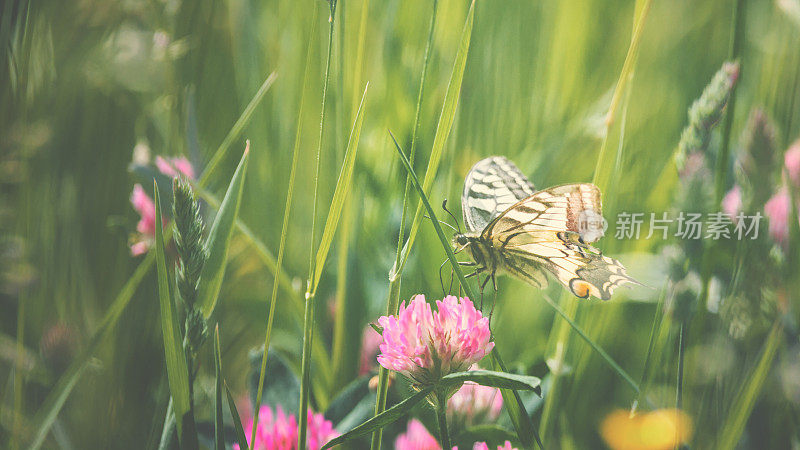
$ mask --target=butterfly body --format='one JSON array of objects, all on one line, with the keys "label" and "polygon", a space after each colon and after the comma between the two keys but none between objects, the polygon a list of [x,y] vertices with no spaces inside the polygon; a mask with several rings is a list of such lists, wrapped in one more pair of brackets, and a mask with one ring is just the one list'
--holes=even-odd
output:
[{"label": "butterfly body", "polygon": [[462,202],[466,233],[456,235],[453,243],[457,250],[466,250],[472,258],[475,274],[488,273],[493,280],[497,273],[507,273],[540,288],[547,286],[546,272],[552,275],[575,295],[582,298],[593,296],[608,300],[616,287],[627,282],[638,283],[627,275],[624,268],[617,260],[603,256],[600,251],[588,244],[603,235],[594,221],[602,219],[600,193],[595,185],[583,183],[561,185],[538,191],[513,163],[504,157],[495,156],[480,161],[473,166],[466,178]]}]

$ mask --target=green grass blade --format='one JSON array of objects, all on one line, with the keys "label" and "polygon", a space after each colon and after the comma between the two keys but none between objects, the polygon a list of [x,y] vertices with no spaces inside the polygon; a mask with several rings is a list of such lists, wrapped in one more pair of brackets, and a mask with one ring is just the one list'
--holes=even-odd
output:
[{"label": "green grass blade", "polygon": [[215,396],[214,409],[215,413],[214,420],[215,426],[214,430],[215,440],[215,450],[225,450],[223,416],[222,403],[223,379],[221,365],[221,354],[219,338],[219,327],[217,323],[214,335],[214,351],[215,373]]},{"label": "green grass blade", "polygon": [[[389,274],[389,294],[387,300],[387,315],[395,314],[398,310],[402,270],[401,265],[403,253],[405,234],[406,217],[408,213],[409,201],[409,193],[411,185],[410,176],[406,175],[403,197],[395,260]],[[410,156],[412,164],[416,154],[417,135],[420,127],[422,103],[424,96],[428,68],[433,40],[438,8],[438,0],[434,0],[432,6],[432,12],[429,24],[428,35],[420,78],[420,82],[415,110],[415,116],[412,132],[411,151]],[[379,415],[385,410],[388,391],[389,374],[387,369],[379,367],[379,381],[376,396],[375,415]],[[382,429],[378,429],[373,433],[370,446],[371,450],[380,450],[382,442]]]},{"label": "green grass blade", "polygon": [[640,392],[639,386],[627,372],[606,352],[587,335],[547,294],[541,295],[549,305],[576,331],[582,339],[590,345],[609,365],[616,372],[624,379],[638,395]]},{"label": "green grass blade", "polygon": [[[264,342],[264,350],[262,357],[256,394],[256,400],[254,404],[260,407],[262,399],[264,382],[272,332],[274,316],[277,304],[277,294],[280,281],[279,275],[283,275],[282,268],[286,240],[291,212],[299,154],[299,149],[302,132],[302,120],[305,101],[305,94],[309,79],[309,73],[308,69],[312,52],[311,50],[316,34],[316,20],[312,20],[311,29],[305,63],[301,98],[297,118],[297,127],[293,149],[291,166],[279,246],[278,257],[274,264],[274,275],[273,288],[270,300]],[[258,413],[254,415],[251,439],[255,439],[258,422]],[[290,295],[291,299],[296,299],[295,303],[298,308],[297,312],[303,311],[303,306],[301,298],[295,295]],[[285,277],[288,284],[288,277]]]},{"label": "green grass blade", "polygon": [[[276,258],[269,249],[241,219],[237,218],[235,222],[235,227],[248,242],[273,276],[278,280],[279,286],[287,295],[296,317],[302,322],[304,308],[303,296],[294,288],[290,277],[283,268],[278,266]],[[322,342],[314,342],[313,347],[314,364],[321,369],[315,372],[315,378],[320,385],[314,392],[319,396],[324,387],[329,386],[331,381],[330,360],[327,350]],[[212,208],[219,209],[220,201],[212,194],[196,185],[195,190],[199,196],[209,204]]]},{"label": "green grass blade", "polygon": [[[295,307],[296,313],[301,316],[303,309],[303,302],[301,293],[292,286],[291,277],[287,274],[283,268],[278,266],[277,259],[274,254],[261,239],[257,237],[250,227],[237,217],[235,221],[235,227],[248,242],[269,271],[278,281],[279,286],[288,296],[292,300],[291,304]],[[218,198],[211,193],[195,184],[194,188],[199,197],[203,199],[212,208],[219,210],[221,202]]]},{"label": "green grass blade", "polygon": [[357,304],[354,300],[355,296],[348,295],[348,276],[349,260],[351,256],[350,249],[352,239],[355,208],[353,200],[350,198],[345,202],[341,224],[340,238],[337,244],[337,252],[335,302],[335,310],[331,351],[332,373],[332,392],[335,392],[347,385],[348,381],[356,377],[359,369],[359,356],[356,352],[361,342],[362,333],[359,324],[357,314],[354,314],[354,310],[361,310],[365,307],[364,303]]},{"label": "green grass blade", "polygon": [[418,404],[433,390],[433,386],[428,386],[380,414],[373,417],[349,431],[333,439],[324,445],[321,450],[324,450],[351,440],[357,437],[363,436],[392,423],[398,420],[412,408]]},{"label": "green grass blade", "polygon": [[[517,390],[501,389],[501,394],[505,406],[517,435],[524,447],[531,449],[534,438],[540,449],[544,449],[540,436],[535,428],[519,394]],[[496,346],[492,351],[492,361],[494,366],[501,371],[507,372],[506,367],[501,358]]]},{"label": "green grass blade", "polygon": [[315,270],[312,280],[311,294],[315,294],[330,247],[337,229],[343,205],[352,185],[352,177],[354,169],[363,118],[364,103],[370,83],[366,84],[346,148],[344,160],[336,186],[320,244],[316,257]]},{"label": "green grass blade", "polygon": [[273,84],[277,77],[277,72],[272,72],[264,81],[254,96],[250,101],[240,116],[236,121],[206,166],[205,170],[199,179],[199,184],[205,186],[208,182],[211,176],[216,170],[221,161],[227,153],[236,138],[238,138],[244,128],[249,122],[256,108],[261,102],[268,91]]},{"label": "green grass blade", "polygon": [[[467,282],[454,254],[452,249],[430,204],[422,186],[409,161],[398,144],[393,135],[392,139],[399,154],[400,158],[420,196],[420,198],[428,213],[432,224],[437,234],[460,284],[469,298],[472,299],[476,298],[473,293],[471,288]],[[513,393],[514,404],[520,413],[525,410],[520,397],[516,391],[509,392],[502,389],[504,400],[508,402]],[[521,429],[528,429],[531,433],[518,436],[523,443],[532,443],[534,436],[531,427]],[[496,346],[493,352],[498,359]]]},{"label": "green grass blade", "polygon": [[[103,340],[105,333],[114,327],[146,274],[151,269],[156,257],[151,252],[143,260],[119,292],[84,350],[74,361],[60,378],[33,419],[34,428],[36,432],[30,448],[39,449],[57,416],[89,362]],[[233,141],[249,121],[255,108],[260,102],[278,74],[273,73],[268,78],[248,105],[234,125],[212,159],[221,160]],[[269,268],[269,253],[266,247],[254,237],[256,236],[237,221],[237,228],[254,243],[257,251]],[[200,188],[206,185],[207,181],[216,171],[218,164],[208,165],[199,182],[194,184],[200,194]],[[281,284],[289,292],[294,292],[288,277],[278,274]],[[302,311],[302,303],[299,299],[300,309]],[[211,203],[205,196],[205,200]]]},{"label": "green grass blade", "polygon": [[476,298],[474,295],[470,286],[467,282],[460,265],[459,265],[447,238],[444,233],[432,207],[429,202],[426,194],[408,159],[405,155],[394,137],[390,134],[401,161],[411,177],[413,184],[417,190],[421,200],[431,219],[431,222],[444,248],[453,269],[459,281],[465,292],[470,299]]},{"label": "green grass blade", "polygon": [[482,370],[472,370],[470,371],[452,373],[442,377],[442,382],[447,383],[460,384],[469,381],[485,386],[508,389],[525,390],[533,390],[540,394],[541,392],[541,380],[537,377],[496,371]]},{"label": "green grass blade", "polygon": [[616,120],[617,112],[621,98],[626,89],[627,84],[631,81],[632,75],[637,59],[639,46],[640,44],[645,22],[652,4],[652,0],[644,0],[644,4],[640,8],[636,8],[638,14],[627,53],[617,82],[612,97],[608,112],[606,118],[606,126],[604,135],[598,157],[592,182],[604,191],[612,178],[609,170],[604,170],[610,167],[613,162],[612,160],[607,161],[605,156],[607,148],[609,134],[612,126]]},{"label": "green grass blade", "polygon": [[237,439],[241,450],[245,450],[249,448],[239,413],[235,405],[235,401],[226,383],[223,382],[224,386],[230,411],[233,418]]},{"label": "green grass blade", "polygon": [[[307,413],[311,380],[310,368],[314,329],[313,327],[314,321],[315,297],[312,292],[314,287],[315,262],[314,253],[316,238],[317,212],[319,197],[319,181],[321,154],[323,142],[326,113],[326,104],[330,73],[337,0],[331,0],[328,4],[330,13],[326,63],[324,77],[320,113],[320,122],[316,153],[316,160],[313,184],[313,205],[311,215],[311,223],[308,274],[303,327],[303,346],[301,360],[301,389],[299,410],[298,448],[303,449],[306,445],[308,422]],[[314,16],[316,17],[317,8],[315,3]]]},{"label": "green grass blade", "polygon": [[[470,44],[472,28],[474,21],[474,0],[470,4],[469,12],[462,33],[458,50],[444,100],[423,184],[423,190],[426,195],[430,193],[441,160],[445,142],[449,136],[454,121]],[[423,217],[422,213],[423,205],[421,200],[417,207],[406,244],[402,250],[403,254],[400,264],[394,272],[401,273],[410,253]]]},{"label": "green grass blade", "polygon": [[183,348],[179,322],[170,288],[170,279],[167,268],[162,223],[160,198],[157,184],[154,181],[156,219],[155,242],[155,253],[158,281],[158,290],[161,318],[162,332],[164,343],[166,367],[178,433],[181,445],[191,448],[191,443],[196,440],[195,427],[186,427],[193,422],[191,411],[188,367],[185,353]]},{"label": "green grass blade", "polygon": [[721,432],[719,449],[735,449],[749,417],[765,382],[770,373],[770,369],[782,339],[783,328],[779,318],[775,323],[765,342],[763,350],[758,362],[744,383],[729,410],[729,414],[726,419]]},{"label": "green grass blade", "polygon": [[32,421],[35,432],[30,448],[35,450],[40,448],[58,414],[89,363],[92,357],[97,350],[107,331],[114,327],[133,296],[144,277],[151,268],[156,257],[152,252],[148,254],[122,288],[107,312],[100,325],[92,336],[83,352],[78,356],[61,377],[45,400],[42,406]]},{"label": "green grass blade", "polygon": [[209,254],[201,275],[200,291],[198,301],[199,307],[207,319],[212,314],[217,302],[227,262],[227,252],[235,221],[237,216],[242,195],[249,153],[249,141],[248,141],[243,155],[229,185],[221,205],[210,230],[207,240],[207,246]]}]

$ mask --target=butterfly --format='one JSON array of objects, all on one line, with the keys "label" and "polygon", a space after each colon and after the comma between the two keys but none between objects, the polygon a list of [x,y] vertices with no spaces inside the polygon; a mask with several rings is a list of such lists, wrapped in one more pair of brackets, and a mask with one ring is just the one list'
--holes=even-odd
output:
[{"label": "butterfly", "polygon": [[565,184],[538,191],[513,162],[502,156],[493,156],[477,162],[467,175],[462,196],[462,211],[466,232],[456,234],[452,242],[457,251],[466,250],[472,258],[472,262],[462,264],[476,267],[473,276],[488,272],[490,276],[485,279],[482,288],[490,278],[495,282],[495,273],[502,272],[510,274],[540,288],[546,287],[548,272],[577,297],[586,298],[593,296],[608,301],[616,287],[626,283],[640,284],[628,275],[620,261],[602,255],[600,251],[589,244],[602,237],[602,222],[600,191],[595,185],[586,183]]}]

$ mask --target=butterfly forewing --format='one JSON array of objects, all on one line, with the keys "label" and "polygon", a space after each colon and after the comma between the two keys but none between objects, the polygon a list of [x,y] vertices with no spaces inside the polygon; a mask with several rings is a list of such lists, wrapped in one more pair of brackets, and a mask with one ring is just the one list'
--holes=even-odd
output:
[{"label": "butterfly forewing", "polygon": [[588,217],[602,217],[600,194],[599,189],[592,184],[582,183],[556,186],[536,193],[514,204],[494,219],[492,223],[484,229],[483,236],[498,239],[527,230],[538,231],[550,230],[555,232],[562,231],[570,231],[589,238],[583,238],[587,242],[594,242],[603,234],[593,233],[582,233],[586,224],[584,220]]},{"label": "butterfly forewing", "polygon": [[517,167],[517,166],[505,157],[493,156],[480,161],[473,166],[467,175],[462,196],[462,209],[465,226],[469,232],[480,232],[493,220],[517,202],[533,195],[535,191],[534,186]]}]

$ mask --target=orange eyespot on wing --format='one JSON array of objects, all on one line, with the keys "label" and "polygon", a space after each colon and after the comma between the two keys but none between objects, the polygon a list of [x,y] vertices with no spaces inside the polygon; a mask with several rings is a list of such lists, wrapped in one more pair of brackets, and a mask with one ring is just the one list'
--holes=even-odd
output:
[{"label": "orange eyespot on wing", "polygon": [[569,287],[573,294],[580,298],[588,298],[591,292],[591,285],[587,282],[580,279],[574,278],[569,282]]}]

